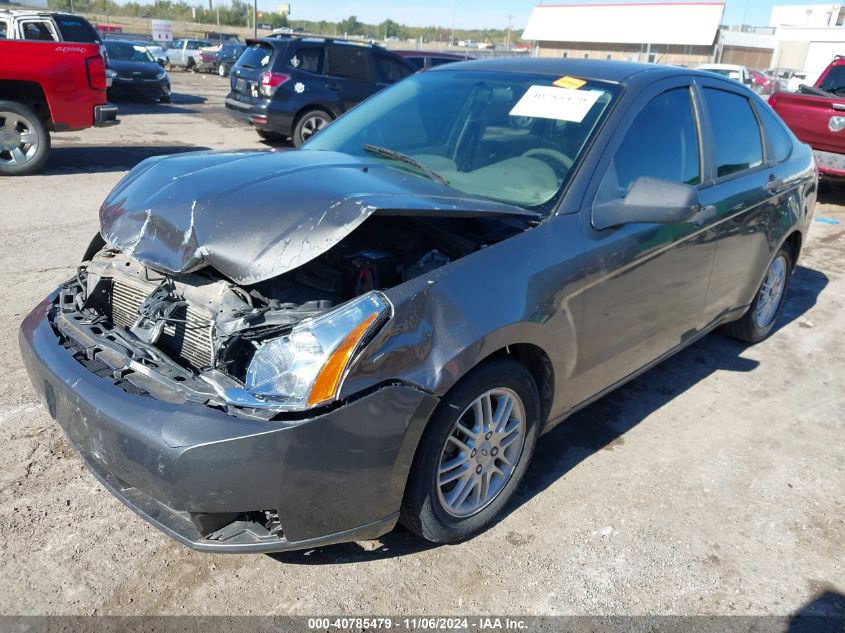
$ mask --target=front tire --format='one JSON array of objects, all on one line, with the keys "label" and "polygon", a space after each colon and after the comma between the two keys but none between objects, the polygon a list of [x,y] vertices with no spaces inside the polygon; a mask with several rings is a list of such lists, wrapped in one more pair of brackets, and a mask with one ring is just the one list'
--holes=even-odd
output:
[{"label": "front tire", "polygon": [[783,309],[792,273],[793,264],[791,250],[786,246],[782,246],[771,263],[758,291],[747,312],[739,320],[726,324],[723,329],[727,335],[747,343],[757,343],[768,337],[773,331]]},{"label": "front tire", "polygon": [[51,143],[50,134],[44,123],[32,109],[25,105],[14,101],[0,101],[0,176],[27,175],[37,172],[42,168],[49,154]]},{"label": "front tire", "polygon": [[454,543],[465,539],[489,526],[512,497],[526,470],[534,449],[540,425],[540,399],[536,384],[524,365],[508,358],[486,362],[470,372],[444,397],[423,434],[410,472],[399,519],[409,529],[428,541],[439,543]]}]

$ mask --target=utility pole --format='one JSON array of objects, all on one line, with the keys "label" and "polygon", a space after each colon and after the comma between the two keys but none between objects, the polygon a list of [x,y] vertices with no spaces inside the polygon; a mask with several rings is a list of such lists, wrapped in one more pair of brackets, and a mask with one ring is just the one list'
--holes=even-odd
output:
[{"label": "utility pole", "polygon": [[505,46],[506,51],[510,49],[510,36],[512,25],[512,18],[515,17],[511,14],[507,14],[508,23],[507,32]]},{"label": "utility pole", "polygon": [[253,0],[253,36],[257,38],[257,0]]}]

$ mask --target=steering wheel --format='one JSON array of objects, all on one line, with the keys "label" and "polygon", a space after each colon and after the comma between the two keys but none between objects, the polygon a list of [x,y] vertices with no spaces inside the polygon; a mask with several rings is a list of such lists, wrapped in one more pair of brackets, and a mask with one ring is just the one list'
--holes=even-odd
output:
[{"label": "steering wheel", "polygon": [[562,165],[566,171],[570,170],[573,163],[573,160],[561,152],[550,148],[534,148],[522,154],[523,157],[531,157],[535,156],[548,158],[553,160]]}]

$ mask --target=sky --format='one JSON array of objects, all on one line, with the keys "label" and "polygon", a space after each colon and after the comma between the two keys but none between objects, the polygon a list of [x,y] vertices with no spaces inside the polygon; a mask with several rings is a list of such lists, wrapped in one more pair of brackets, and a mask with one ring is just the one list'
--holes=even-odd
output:
[{"label": "sky", "polygon": [[[366,23],[379,23],[388,18],[400,23],[416,26],[426,26],[433,25],[448,28],[453,25],[457,28],[506,28],[510,17],[514,30],[521,31],[538,0],[393,0],[389,1],[367,0],[278,0],[259,0],[259,10],[275,10],[279,3],[291,4],[291,19],[339,21],[351,15]],[[745,23],[758,26],[766,26],[772,6],[776,4],[822,4],[823,0],[727,0],[723,23],[728,24],[741,24],[745,15]],[[627,2],[631,0],[575,0],[576,3],[591,4],[606,2]],[[544,4],[563,4],[565,0],[547,0]]]}]

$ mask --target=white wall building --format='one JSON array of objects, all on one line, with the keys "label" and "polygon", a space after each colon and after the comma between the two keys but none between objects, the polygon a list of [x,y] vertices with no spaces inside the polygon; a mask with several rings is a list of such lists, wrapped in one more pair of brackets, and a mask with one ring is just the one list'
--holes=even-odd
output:
[{"label": "white wall building", "polygon": [[769,27],[793,26],[798,27],[833,27],[842,25],[845,15],[842,4],[817,4],[815,5],[777,5],[772,8],[769,21]]},{"label": "white wall building", "polygon": [[711,61],[725,4],[718,2],[653,2],[649,3],[582,5],[539,5],[535,7],[522,36],[523,40],[535,41],[538,56],[551,57],[570,57],[600,59],[617,59],[693,65]]}]

